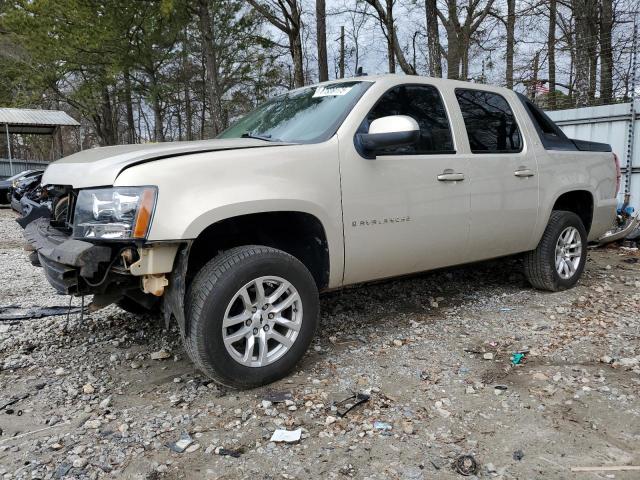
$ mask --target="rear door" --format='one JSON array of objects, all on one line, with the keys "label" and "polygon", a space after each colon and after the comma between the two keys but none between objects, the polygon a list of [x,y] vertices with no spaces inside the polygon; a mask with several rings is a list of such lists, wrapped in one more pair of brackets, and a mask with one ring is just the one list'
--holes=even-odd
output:
[{"label": "rear door", "polygon": [[468,237],[469,205],[469,183],[464,180],[452,181],[453,173],[466,175],[468,159],[456,154],[454,140],[446,108],[439,91],[435,86],[426,84],[395,85],[382,94],[358,123],[357,131],[366,133],[371,122],[378,118],[393,115],[409,115],[420,125],[420,138],[416,145],[387,149],[372,160],[363,158],[354,147],[354,130],[340,138],[345,248],[345,284],[354,283],[415,272],[463,262],[466,258]]},{"label": "rear door", "polygon": [[538,168],[533,149],[528,146],[521,128],[523,111],[520,105],[511,105],[503,95],[495,92],[469,88],[455,88],[455,94],[462,116],[469,143],[469,173],[471,198],[469,260],[478,260],[516,253],[525,250],[530,245],[538,214]]}]

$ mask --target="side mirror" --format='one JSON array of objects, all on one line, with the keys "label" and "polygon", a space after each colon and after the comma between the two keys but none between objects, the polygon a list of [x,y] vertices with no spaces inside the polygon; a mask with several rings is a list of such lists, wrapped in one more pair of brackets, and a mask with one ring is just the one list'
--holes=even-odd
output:
[{"label": "side mirror", "polygon": [[419,139],[420,129],[416,120],[409,116],[403,115],[396,115],[378,118],[371,123],[368,133],[358,133],[355,140],[356,148],[362,156],[368,159],[375,159],[376,154],[383,148],[404,146],[414,144]]}]

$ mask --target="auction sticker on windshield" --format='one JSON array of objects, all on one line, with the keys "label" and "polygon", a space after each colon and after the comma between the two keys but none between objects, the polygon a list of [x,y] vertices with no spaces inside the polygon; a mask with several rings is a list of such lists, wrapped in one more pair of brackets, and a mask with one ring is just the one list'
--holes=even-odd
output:
[{"label": "auction sticker on windshield", "polygon": [[345,95],[352,90],[353,86],[343,87],[345,86],[320,86],[314,91],[313,97],[336,96],[340,96]]}]

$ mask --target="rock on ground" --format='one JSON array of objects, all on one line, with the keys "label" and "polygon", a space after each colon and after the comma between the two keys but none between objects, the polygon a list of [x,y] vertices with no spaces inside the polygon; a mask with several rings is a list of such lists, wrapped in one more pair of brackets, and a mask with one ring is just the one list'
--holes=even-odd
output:
[{"label": "rock on ground", "polygon": [[[640,464],[640,342],[640,267],[635,250],[591,249],[585,276],[576,289],[558,293],[537,292],[526,285],[518,259],[507,259],[391,281],[323,296],[321,326],[309,352],[291,376],[265,388],[242,392],[220,389],[196,370],[185,354],[175,327],[166,330],[161,320],[147,316],[136,317],[112,306],[81,318],[60,316],[0,324],[0,406],[13,399],[20,399],[0,414],[0,476],[7,479],[56,478],[324,478],[395,479],[462,478],[450,466],[457,456],[470,453],[480,465],[479,478],[572,478],[571,466]],[[20,246],[20,235],[10,210],[0,210],[0,257],[3,269],[0,306],[68,305],[68,298],[57,296],[37,268],[31,266]],[[275,429],[301,430],[301,440],[293,444],[269,442]],[[371,395],[367,402],[340,416],[353,400],[334,405],[355,393]],[[185,437],[191,440],[181,454],[167,447]],[[528,350],[520,365],[511,365],[511,354]],[[615,472],[615,479],[633,478],[634,472]]]}]

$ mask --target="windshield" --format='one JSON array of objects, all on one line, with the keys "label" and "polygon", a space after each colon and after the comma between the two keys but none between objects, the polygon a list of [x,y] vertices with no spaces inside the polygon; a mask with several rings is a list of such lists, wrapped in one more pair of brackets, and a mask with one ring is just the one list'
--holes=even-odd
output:
[{"label": "windshield", "polygon": [[351,109],[370,85],[372,82],[350,81],[297,89],[274,98],[252,111],[218,136],[218,138],[257,138],[269,141],[280,141],[290,143],[313,143],[327,140],[333,135]]}]

